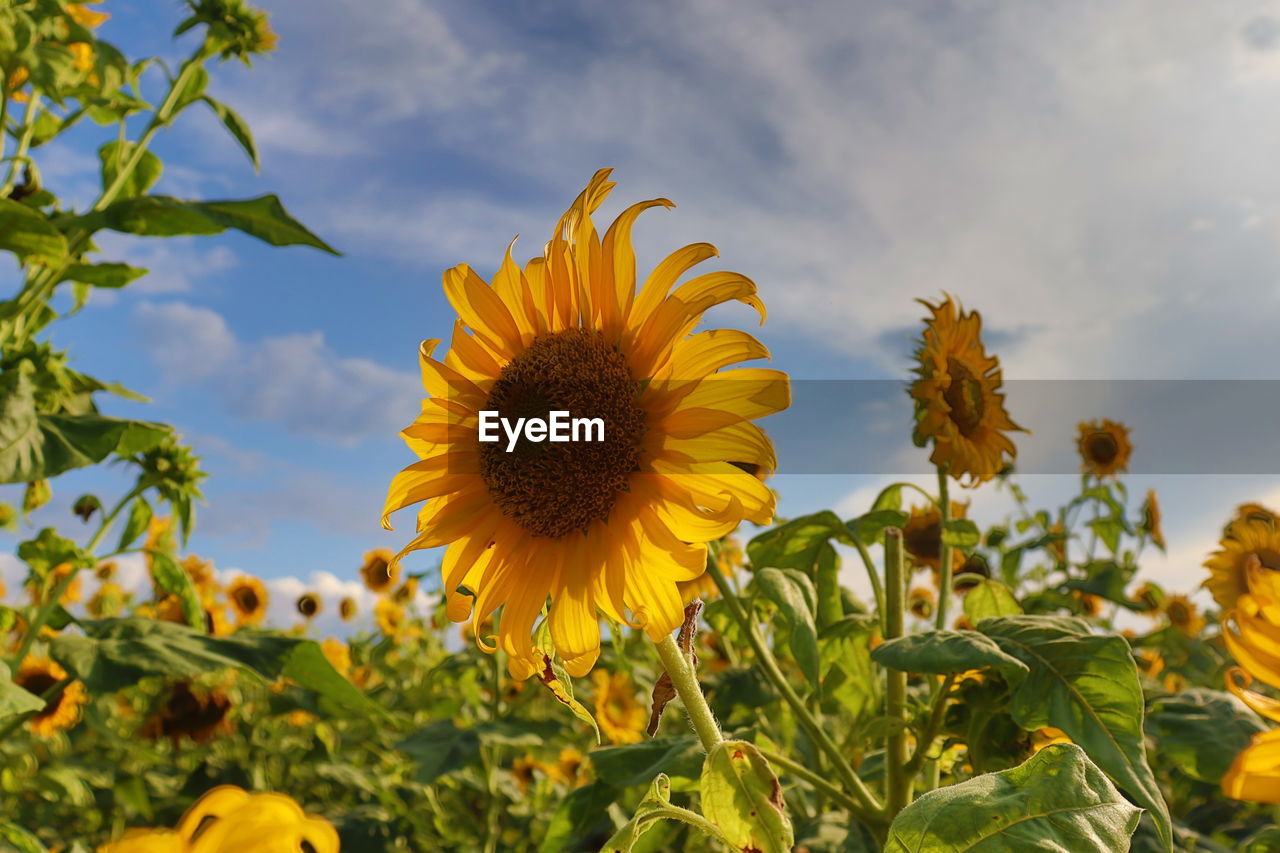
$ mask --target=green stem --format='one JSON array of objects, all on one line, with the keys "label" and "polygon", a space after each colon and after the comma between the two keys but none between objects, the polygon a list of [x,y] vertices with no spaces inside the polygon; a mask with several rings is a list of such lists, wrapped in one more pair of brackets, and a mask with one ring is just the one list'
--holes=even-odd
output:
[{"label": "green stem", "polygon": [[705,750],[709,752],[723,741],[723,736],[702,691],[692,667],[684,653],[679,648],[672,634],[668,634],[656,646],[664,667],[675,689],[685,708],[686,713]]},{"label": "green stem", "polygon": [[854,770],[838,747],[804,702],[790,685],[748,614],[744,611],[727,580],[713,561],[708,561],[707,571],[719,588],[731,614],[747,638],[765,674],[794,713],[814,744],[830,759],[842,781],[864,808],[874,813],[882,812],[883,807]]},{"label": "green stem", "polygon": [[859,803],[825,778],[799,763],[779,753],[760,748],[761,753],[770,764],[797,777],[845,809],[862,818],[873,821],[882,819],[882,815],[869,812]]},{"label": "green stem", "polygon": [[951,505],[949,497],[949,480],[948,465],[938,467],[938,479],[940,522],[940,548],[939,552],[940,562],[939,597],[935,625],[938,630],[945,630],[947,626],[947,619],[951,593],[953,567],[952,562],[952,548],[947,539],[947,527],[951,520]]},{"label": "green stem", "polygon": [[865,567],[872,588],[880,623],[881,635],[883,638],[885,631],[885,599],[883,587],[878,570],[866,546],[859,537],[854,536],[853,541]]},{"label": "green stem", "polygon": [[29,100],[24,120],[25,124],[15,153],[10,161],[5,181],[0,187],[0,198],[7,198],[14,186],[14,180],[24,160],[34,134],[35,120],[39,106],[40,96],[37,92],[33,92]]},{"label": "green stem", "polygon": [[110,512],[104,515],[98,529],[85,547],[86,551],[93,552],[100,543],[102,538],[110,528],[115,519],[128,503],[145,491],[145,487],[136,484],[124,497],[120,499]]},{"label": "green stem", "polygon": [[[949,694],[956,677],[955,674],[949,674],[936,689],[932,702],[930,716],[913,753],[906,766],[908,775],[913,776],[917,774],[926,760],[928,751],[941,728]],[[937,787],[936,782],[933,787]]]},{"label": "green stem", "polygon": [[[910,801],[913,777],[907,771],[906,692],[907,673],[886,667],[886,715],[894,725],[886,737],[886,805],[889,818],[895,817]],[[902,531],[896,528],[888,528],[885,533],[886,626],[884,640],[888,642],[904,634],[905,569]]]}]

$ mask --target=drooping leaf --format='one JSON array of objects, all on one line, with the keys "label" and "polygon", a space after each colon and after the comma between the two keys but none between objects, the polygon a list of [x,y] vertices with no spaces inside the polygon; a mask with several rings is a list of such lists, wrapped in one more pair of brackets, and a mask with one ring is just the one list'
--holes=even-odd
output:
[{"label": "drooping leaf", "polygon": [[1128,849],[1129,839],[1138,824],[1141,811],[1128,803],[1079,747],[1071,744],[1051,744],[1019,766],[998,773],[988,774],[926,793],[898,814],[891,826],[885,853],[961,853],[974,850],[983,853],[1021,853],[1028,850],[1061,850],[1073,853],[1112,853]]},{"label": "drooping leaf", "polygon": [[981,540],[981,534],[977,526],[972,520],[962,518],[950,519],[942,532],[941,538],[943,543],[960,548],[970,548],[978,545]]},{"label": "drooping leaf", "polygon": [[80,224],[89,228],[105,227],[122,232],[149,236],[203,235],[218,234],[231,227],[276,246],[308,245],[333,254],[339,253],[294,219],[274,194],[252,199],[198,202],[181,200],[166,196],[144,196],[115,202],[100,212],[86,216]]},{"label": "drooping leaf", "polygon": [[205,628],[205,616],[199,595],[188,573],[165,551],[153,549],[149,551],[152,581],[159,590],[177,597],[188,625],[198,630]]},{"label": "drooping leaf", "polygon": [[214,112],[227,130],[235,139],[248,156],[256,169],[260,167],[258,152],[249,125],[238,114],[227,105],[208,96],[204,96],[203,100]]},{"label": "drooping leaf", "polygon": [[1029,671],[1029,667],[1019,659],[1003,651],[997,643],[983,634],[971,631],[933,630],[905,636],[886,641],[871,652],[871,659],[888,668],[912,673],[950,674],[990,667],[999,670],[1010,684],[1018,684]]},{"label": "drooping leaf", "polygon": [[590,726],[598,745],[601,741],[600,729],[592,712],[575,698],[571,678],[562,666],[550,656],[543,653],[543,667],[537,674],[539,681],[551,691],[552,695],[578,719]]},{"label": "drooping leaf", "polygon": [[135,499],[131,507],[117,547],[119,551],[127,550],[147,529],[153,517],[153,511],[149,502],[141,496]]},{"label": "drooping leaf", "polygon": [[783,853],[792,849],[794,838],[793,829],[786,810],[780,783],[764,757],[754,745],[744,740],[728,740],[717,745],[708,753],[700,781],[701,808],[704,814],[724,835],[733,849],[759,851],[763,853]]},{"label": "drooping leaf", "polygon": [[883,543],[884,530],[890,527],[902,528],[909,518],[908,514],[897,509],[875,509],[857,518],[850,520],[846,525],[851,535],[867,546]]},{"label": "drooping leaf", "polygon": [[605,844],[601,849],[601,853],[631,853],[640,837],[652,827],[656,821],[662,819],[670,807],[670,780],[663,774],[654,778],[646,795],[637,808],[632,818],[620,828]]},{"label": "drooping leaf", "polygon": [[113,289],[120,288],[147,274],[148,270],[134,267],[121,263],[105,262],[96,264],[78,263],[69,265],[63,275],[61,280],[84,283],[97,287]]},{"label": "drooping leaf", "polygon": [[773,568],[766,568],[756,571],[753,582],[763,595],[777,606],[780,614],[790,631],[789,644],[792,654],[811,685],[817,688],[819,684],[820,662],[814,611],[816,603],[816,592],[812,583],[806,575],[794,569],[785,571]]},{"label": "drooping leaf", "polygon": [[977,628],[997,642],[1001,649],[1029,666],[1030,673],[1012,692],[1009,710],[1016,722],[1028,731],[1050,726],[1058,728],[1087,752],[1090,758],[1139,804],[1150,811],[1166,845],[1171,845],[1172,833],[1169,811],[1147,761],[1143,730],[1144,708],[1142,692],[1128,642],[1118,636],[1092,635],[1089,624],[1077,618],[1021,615],[984,620]]},{"label": "drooping leaf", "polygon": [[968,587],[964,594],[963,610],[970,623],[975,626],[984,619],[997,617],[1019,615],[1022,610],[1017,600],[1007,586],[996,580],[985,578],[976,584]]}]

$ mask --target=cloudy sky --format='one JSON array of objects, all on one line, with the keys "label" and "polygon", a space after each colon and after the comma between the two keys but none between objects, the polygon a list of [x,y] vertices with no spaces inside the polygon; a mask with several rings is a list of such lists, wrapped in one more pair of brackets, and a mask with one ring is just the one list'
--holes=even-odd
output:
[{"label": "cloudy sky", "polygon": [[[1275,380],[1280,287],[1280,3],[1123,0],[1052,2],[770,2],[742,0],[643,3],[266,0],[281,46],[252,69],[217,67],[209,90],[247,116],[263,153],[259,175],[209,116],[193,112],[158,143],[168,167],[158,192],[221,199],[277,191],[294,213],[345,255],[266,247],[239,236],[185,240],[104,239],[102,256],[151,268],[150,277],[55,328],[83,366],[152,396],[153,405],[112,410],[175,422],[212,472],[192,548],[226,568],[306,581],[317,571],[350,581],[364,549],[403,541],[376,524],[387,479],[411,458],[395,436],[417,407],[416,343],[451,329],[439,273],[465,260],[487,275],[514,234],[519,257],[531,255],[595,168],[613,165],[618,186],[605,218],[630,201],[666,195],[679,207],[646,214],[637,233],[641,265],[688,241],[716,243],[724,266],[753,276],[771,313],[761,335],[780,367],[802,381],[901,380],[922,309],[912,300],[950,291],[983,313],[991,344],[1014,380]],[[1146,570],[1171,586],[1193,587],[1204,551],[1235,502],[1280,495],[1280,470],[1244,459],[1183,474],[1169,445],[1194,456],[1196,432],[1258,416],[1171,389],[1158,411],[1195,414],[1172,446],[1156,434],[1166,417],[1140,417],[1132,492],[1158,485],[1167,508],[1171,555]],[[893,403],[804,433],[805,411],[777,427],[780,437],[876,447],[910,473],[920,468]],[[108,0],[103,36],[134,54],[178,58],[190,45],[169,38],[180,11],[170,0]],[[887,475],[884,466],[822,476],[781,458],[784,514],[837,505],[852,515]],[[1074,421],[1122,412],[1135,385],[1101,382],[1070,407],[1010,403],[1044,448],[1069,446]],[[100,131],[89,127],[45,150],[45,180],[67,198],[92,198]],[[82,491],[119,489],[109,473],[64,476],[55,502],[35,520],[66,525],[66,504]],[[1075,478],[1039,474],[1026,485],[1042,504],[1063,495]],[[727,325],[752,323],[753,312],[735,305],[712,318]],[[974,504],[995,517],[1006,510],[999,495],[981,493]]]}]

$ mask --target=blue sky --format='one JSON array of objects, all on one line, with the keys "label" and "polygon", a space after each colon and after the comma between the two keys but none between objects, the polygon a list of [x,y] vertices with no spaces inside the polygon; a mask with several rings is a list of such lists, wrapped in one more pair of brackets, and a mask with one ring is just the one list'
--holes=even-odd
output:
[{"label": "blue sky", "polygon": [[[274,578],[324,571],[350,580],[365,548],[398,545],[407,531],[384,535],[376,522],[387,479],[411,459],[395,434],[417,407],[416,344],[447,333],[453,321],[440,290],[440,271],[465,260],[487,275],[514,234],[520,259],[535,253],[558,215],[596,168],[613,165],[619,184],[602,220],[632,200],[667,195],[678,208],[645,214],[637,238],[642,267],[688,241],[716,243],[724,266],[754,277],[771,314],[760,334],[778,366],[800,379],[903,379],[920,309],[912,300],[949,290],[980,311],[1011,379],[1274,379],[1280,351],[1280,172],[1273,167],[1280,144],[1280,3],[1167,4],[1151,0],[1022,4],[954,2],[783,4],[751,0],[646,3],[275,0],[267,3],[280,48],[252,69],[217,66],[209,91],[242,111],[256,131],[264,166],[258,176],[210,116],[194,111],[156,145],[168,165],[157,192],[219,199],[277,192],[295,215],[346,254],[339,259],[307,249],[273,249],[236,235],[196,240],[103,239],[103,257],[152,268],[152,276],[54,327],[84,369],[152,396],[151,406],[112,405],[112,412],[172,421],[197,449],[211,474],[192,549],[223,565]],[[1139,477],[1130,487],[1162,486],[1173,553],[1150,569],[1184,588],[1198,582],[1198,561],[1234,502],[1280,494],[1276,476]],[[181,56],[170,35],[181,11],[169,0],[109,0],[102,35],[134,55]],[[45,181],[66,198],[91,198],[101,131],[90,126],[44,150]],[[780,477],[784,514],[836,505],[853,515],[883,476]],[[117,480],[99,471],[60,478],[55,502],[34,521],[67,526],[66,505],[86,489],[109,495]],[[1029,488],[1046,502],[1070,489],[1074,477],[1035,477]],[[1029,423],[1038,437],[1068,440],[1072,423]],[[754,313],[738,305],[713,316],[715,324],[752,324]],[[860,442],[867,436],[833,423],[829,441]],[[1005,506],[988,491],[974,505],[996,516]],[[1077,417],[1109,415],[1106,395]],[[888,453],[908,453],[906,424]]]}]

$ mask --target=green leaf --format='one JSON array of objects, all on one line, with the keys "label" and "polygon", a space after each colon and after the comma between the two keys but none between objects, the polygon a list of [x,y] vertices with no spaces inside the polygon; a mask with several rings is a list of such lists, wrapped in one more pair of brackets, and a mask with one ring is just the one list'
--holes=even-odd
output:
[{"label": "green leaf", "polygon": [[984,619],[1005,616],[1019,615],[1023,612],[1016,598],[1006,585],[995,580],[984,578],[978,583],[967,588],[963,601],[963,610],[970,623],[975,626]]},{"label": "green leaf", "polygon": [[196,65],[190,68],[189,74],[182,89],[177,95],[170,121],[188,106],[197,100],[201,99],[209,81],[208,71],[202,66]]},{"label": "green leaf", "polygon": [[205,616],[199,595],[186,571],[167,553],[161,550],[149,549],[152,580],[157,588],[165,593],[175,595],[181,604],[187,624],[198,630],[205,629]]},{"label": "green leaf", "polygon": [[1078,746],[1056,743],[1045,748],[1017,768],[978,777],[926,793],[900,813],[892,823],[884,853],[960,853],[965,850],[986,853],[1021,853],[1028,850],[1059,850],[1074,853],[1112,853],[1128,849],[1130,837],[1137,827],[1141,811],[1128,803]]},{"label": "green leaf", "polygon": [[105,227],[122,232],[150,236],[203,235],[219,234],[229,228],[234,228],[275,246],[308,245],[333,254],[340,254],[293,218],[274,194],[252,199],[199,202],[184,201],[166,196],[145,196],[115,202],[102,211],[83,217],[82,225],[89,228]]},{"label": "green leaf", "polygon": [[816,562],[823,546],[832,538],[848,542],[848,535],[840,518],[830,511],[823,511],[795,519],[758,535],[748,543],[747,552],[753,566],[759,568],[791,568],[809,572]]},{"label": "green leaf", "polygon": [[[163,164],[159,157],[148,150],[143,150],[138,157],[138,161],[126,178],[116,196],[119,199],[132,199],[143,195],[158,181],[163,171]],[[114,184],[121,172],[135,155],[138,149],[136,143],[128,141],[112,141],[103,145],[99,150],[99,156],[101,163],[101,179],[104,190]]]},{"label": "green leaf", "polygon": [[50,642],[50,655],[85,684],[92,693],[108,693],[127,687],[150,675],[192,677],[231,666],[251,671],[270,681],[285,677],[314,692],[332,707],[365,715],[383,712],[329,664],[318,644],[308,639],[243,629],[228,637],[214,637],[177,623],[136,617],[121,619],[80,620],[84,635],[61,635]]},{"label": "green leaf", "polygon": [[911,673],[950,674],[991,667],[999,670],[1010,684],[1018,684],[1027,674],[1030,668],[1019,659],[1002,651],[996,642],[982,634],[972,631],[932,630],[897,638],[883,643],[871,652],[871,659],[888,668]]},{"label": "green leaf", "polygon": [[958,548],[970,548],[979,544],[981,540],[981,534],[979,529],[973,521],[968,519],[959,518],[949,520],[942,533],[942,542]]},{"label": "green leaf", "polygon": [[479,738],[475,731],[459,728],[449,719],[433,721],[396,745],[398,749],[408,754],[418,764],[414,779],[424,785],[430,785],[443,776],[465,767],[478,759],[480,748]]},{"label": "green leaf", "polygon": [[147,274],[148,270],[129,266],[127,264],[111,262],[107,263],[89,264],[79,263],[69,265],[63,275],[62,280],[82,283],[104,288],[120,288]]},{"label": "green leaf", "polygon": [[697,738],[691,735],[675,737],[659,737],[637,743],[596,749],[589,756],[598,779],[621,788],[646,783],[659,773],[688,778],[698,778],[702,765],[702,750]]},{"label": "green leaf", "polygon": [[36,412],[31,362],[23,360],[17,368],[4,371],[0,376],[0,483],[30,482],[47,479],[69,470],[98,463],[114,452],[131,453],[152,447],[169,435],[169,428],[163,425],[112,418],[92,413],[75,415],[63,414],[44,414]]},{"label": "green leaf", "polygon": [[1040,616],[1013,616],[983,620],[978,630],[995,640],[1001,649],[1025,663],[1031,672],[1012,692],[1009,710],[1015,721],[1026,730],[1033,731],[1046,726],[1056,727],[1086,750],[1090,758],[1155,819],[1167,849],[1173,840],[1169,812],[1147,761],[1143,731],[1144,706],[1142,692],[1128,642],[1121,637],[1092,635],[1087,623],[1077,618]]},{"label": "green leaf", "polygon": [[1237,754],[1249,745],[1253,736],[1267,730],[1259,717],[1228,693],[1197,687],[1187,689],[1175,695],[1160,697],[1152,701],[1147,719],[1146,730],[1159,745],[1158,757],[1167,758],[1186,774],[1203,782],[1218,785]]},{"label": "green leaf", "polygon": [[879,544],[883,543],[884,530],[890,527],[902,528],[909,518],[908,514],[896,509],[880,509],[871,511],[848,522],[847,527],[851,535],[866,545]]},{"label": "green leaf", "polygon": [[68,249],[65,237],[36,210],[9,199],[0,199],[0,249],[12,252],[22,259],[33,257],[55,260],[64,257]]},{"label": "green leaf", "polygon": [[560,802],[549,823],[545,834],[538,849],[540,853],[557,853],[561,851],[585,849],[587,840],[593,829],[607,817],[608,806],[617,798],[619,791],[606,783],[597,781],[575,789]]},{"label": "green leaf", "polygon": [[724,835],[734,850],[758,851],[762,853],[783,853],[792,849],[794,838],[792,825],[786,813],[781,785],[765,758],[753,744],[741,740],[728,740],[716,745],[707,756],[700,783],[701,807],[704,814]]},{"label": "green leaf", "polygon": [[127,550],[147,529],[153,517],[153,511],[149,502],[144,497],[138,497],[131,506],[128,517],[117,547],[118,552]]},{"label": "green leaf", "polygon": [[14,823],[0,820],[0,840],[6,843],[17,853],[47,853],[47,849],[39,839],[32,833]]},{"label": "green leaf", "polygon": [[543,667],[537,674],[539,681],[551,691],[552,695],[578,719],[591,727],[597,744],[601,742],[600,730],[594,715],[575,697],[571,678],[560,663],[553,656],[542,653]]},{"label": "green leaf", "polygon": [[260,168],[259,157],[249,125],[233,110],[227,105],[206,95],[203,99],[214,112],[225,127],[237,141],[253,163],[255,170]]},{"label": "green leaf", "polygon": [[0,720],[27,713],[38,712],[44,708],[45,702],[37,696],[24,689],[12,681],[8,667],[0,661]]},{"label": "green leaf", "polygon": [[816,603],[816,592],[810,579],[799,571],[764,568],[755,573],[753,582],[763,595],[777,606],[780,614],[790,629],[789,646],[796,661],[809,682],[815,688],[819,687],[820,661],[814,610]]},{"label": "green leaf", "polygon": [[1280,826],[1273,824],[1262,828],[1252,834],[1241,843],[1238,849],[1238,853],[1268,853],[1280,849]]}]

